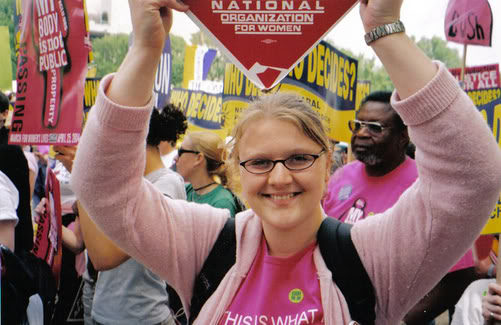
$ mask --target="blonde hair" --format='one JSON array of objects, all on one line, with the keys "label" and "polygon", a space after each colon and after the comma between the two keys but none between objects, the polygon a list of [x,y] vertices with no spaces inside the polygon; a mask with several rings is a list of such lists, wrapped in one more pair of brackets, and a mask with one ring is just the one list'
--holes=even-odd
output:
[{"label": "blonde hair", "polygon": [[227,163],[231,177],[230,182],[232,187],[238,183],[239,147],[242,136],[250,122],[262,119],[275,118],[284,121],[291,122],[309,138],[320,145],[330,156],[331,150],[330,141],[326,133],[325,129],[319,116],[305,100],[296,94],[283,92],[262,96],[253,101],[240,117],[232,132],[232,139],[228,144],[228,148],[231,152]]},{"label": "blonde hair", "polygon": [[191,132],[187,135],[193,147],[193,150],[197,151],[203,154],[206,160],[206,166],[208,174],[212,177],[217,176],[223,186],[227,186],[228,181],[227,170],[225,165],[225,161],[227,154],[224,142],[219,136],[211,132],[201,131],[196,132]]}]

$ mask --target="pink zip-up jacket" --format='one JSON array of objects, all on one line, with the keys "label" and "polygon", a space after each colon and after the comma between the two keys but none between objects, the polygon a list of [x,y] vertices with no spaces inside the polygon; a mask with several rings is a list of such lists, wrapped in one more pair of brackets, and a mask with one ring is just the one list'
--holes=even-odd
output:
[{"label": "pink zip-up jacket", "polygon": [[[403,194],[395,206],[382,214],[374,216],[356,224],[353,229],[353,241],[373,284],[376,296],[376,324],[385,325],[398,324],[407,311],[434,286],[471,245],[494,208],[501,190],[501,153],[485,121],[442,64],[434,79],[423,89],[409,98],[401,101],[396,93],[393,97],[393,105],[408,126],[410,135],[417,148],[416,158],[420,179]],[[113,76],[109,76],[102,81],[96,104],[91,113],[77,152],[72,174],[72,186],[79,199],[101,229],[129,254],[168,281],[179,293],[186,309],[190,300],[195,278],[229,215],[228,211],[188,202],[167,199],[142,177],[145,163],[145,140],[153,101],[144,107],[122,107],[111,102],[104,93]],[[257,252],[262,234],[261,222],[251,209],[236,216],[237,253],[236,264],[230,269],[213,295],[205,304],[195,324],[217,324],[245,277]],[[333,281],[317,247],[314,254],[320,285],[326,324],[349,324],[351,320],[344,297]]]}]

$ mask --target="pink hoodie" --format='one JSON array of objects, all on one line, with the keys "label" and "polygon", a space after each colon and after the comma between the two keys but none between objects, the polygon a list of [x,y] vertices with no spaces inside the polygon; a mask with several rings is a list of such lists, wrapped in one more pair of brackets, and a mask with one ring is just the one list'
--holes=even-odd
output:
[{"label": "pink hoodie", "polygon": [[[353,240],[373,284],[377,300],[376,310],[377,316],[376,324],[397,324],[409,309],[432,288],[469,247],[480,231],[498,199],[501,188],[501,152],[484,120],[444,66],[440,65],[439,73],[426,87],[408,99],[400,101],[397,93],[393,96],[393,105],[408,126],[411,138],[418,148],[416,155],[420,180],[405,192],[395,206],[383,214],[374,216],[356,224],[353,229]],[[78,150],[72,173],[72,185],[76,194],[100,228],[131,256],[140,261],[169,282],[180,294],[185,305],[190,301],[194,281],[229,214],[226,210],[166,198],[142,177],[145,161],[145,141],[152,102],[144,107],[131,108],[115,105],[103,93],[113,77],[109,76],[102,81],[96,105],[92,110]],[[256,254],[262,234],[261,222],[251,209],[236,216],[237,248],[237,261],[224,278],[215,293],[204,306],[195,324],[215,324],[227,308],[249,269]],[[317,247],[314,254],[314,259],[320,281],[325,324],[348,324],[351,319],[343,296],[334,283]]]}]

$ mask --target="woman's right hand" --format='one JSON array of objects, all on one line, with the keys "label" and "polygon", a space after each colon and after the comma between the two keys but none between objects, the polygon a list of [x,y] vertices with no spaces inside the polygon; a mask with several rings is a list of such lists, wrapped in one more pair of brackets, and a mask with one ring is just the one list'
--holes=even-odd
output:
[{"label": "woman's right hand", "polygon": [[501,285],[494,282],[490,284],[489,282],[487,295],[482,298],[482,315],[487,322],[494,320],[501,321]]},{"label": "woman's right hand", "polygon": [[134,42],[133,46],[137,46],[143,49],[149,49],[162,50],[166,38],[172,26],[172,9],[183,12],[189,10],[187,6],[176,0],[129,0],[129,4],[131,15],[131,19],[134,32]]},{"label": "woman's right hand", "polygon": [[106,94],[111,101],[117,104],[132,107],[138,107],[146,105],[151,99],[155,75],[165,41],[172,24],[172,9],[180,11],[187,11],[189,7],[174,0],[129,0],[129,2],[134,38],[132,47],[128,52],[117,73],[108,88]]},{"label": "woman's right hand", "polygon": [[379,26],[397,21],[400,17],[400,12],[403,0],[360,0],[360,14],[365,31],[368,32],[372,29]]}]

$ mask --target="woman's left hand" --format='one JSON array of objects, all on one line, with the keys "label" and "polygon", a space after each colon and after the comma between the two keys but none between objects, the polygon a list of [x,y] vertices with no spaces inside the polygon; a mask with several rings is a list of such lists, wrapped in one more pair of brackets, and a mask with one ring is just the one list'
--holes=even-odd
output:
[{"label": "woman's left hand", "polygon": [[77,146],[54,146],[53,149],[56,153],[55,159],[56,159],[62,163],[67,170],[71,173],[74,159],[76,154]]},{"label": "woman's left hand", "polygon": [[488,292],[486,296],[482,297],[482,315],[486,321],[496,320],[501,321],[501,285],[494,282],[488,285]]}]

